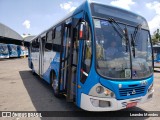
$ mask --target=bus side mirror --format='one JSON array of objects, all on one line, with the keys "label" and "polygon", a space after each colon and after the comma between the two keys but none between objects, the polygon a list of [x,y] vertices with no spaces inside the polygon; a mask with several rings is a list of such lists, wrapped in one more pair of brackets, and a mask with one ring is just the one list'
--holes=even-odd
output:
[{"label": "bus side mirror", "polygon": [[88,40],[89,38],[89,27],[87,22],[83,20],[83,21],[79,23],[78,34],[78,39],[81,40]]}]

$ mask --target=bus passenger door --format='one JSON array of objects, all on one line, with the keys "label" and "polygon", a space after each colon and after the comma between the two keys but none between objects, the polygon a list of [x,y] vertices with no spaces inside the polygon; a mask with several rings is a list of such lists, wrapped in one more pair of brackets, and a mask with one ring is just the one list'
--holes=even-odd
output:
[{"label": "bus passenger door", "polygon": [[66,82],[67,84],[68,74],[69,60],[71,43],[70,32],[71,31],[69,25],[68,27],[64,27],[63,38],[63,44],[62,42],[63,46],[63,49],[61,55],[61,61],[60,59],[61,63],[60,74],[61,74],[60,79],[61,83],[60,88],[59,88],[61,92],[66,93],[66,89],[67,85]]},{"label": "bus passenger door", "polygon": [[70,102],[74,101],[74,100],[76,93],[75,87],[76,83],[76,73],[78,56],[78,52],[74,45],[74,40],[72,36],[73,32],[72,34],[72,29],[73,29],[71,25],[71,23],[66,23],[64,28],[63,35],[63,52],[61,54],[61,67],[60,72],[61,76],[60,81],[62,82],[60,82],[61,84],[59,89],[61,90],[59,91],[67,95],[67,101]]},{"label": "bus passenger door", "polygon": [[[67,57],[67,64],[65,68],[66,68],[66,73],[65,77],[66,77],[65,83],[67,96],[67,102],[71,102],[75,101],[77,102],[79,98],[79,94],[76,94],[81,91],[78,89],[79,85],[79,80],[81,61],[82,53],[81,55],[83,45],[80,45],[84,42],[82,40],[82,42],[78,40],[78,35],[77,33],[78,29],[78,25],[77,27],[78,22],[83,15],[83,12],[80,13],[74,16],[74,18],[72,18],[71,23],[67,25],[67,29],[68,31],[64,33],[68,33],[66,35],[66,45],[68,49],[66,51],[68,52]],[[70,21],[70,19],[66,20],[69,21]]]}]

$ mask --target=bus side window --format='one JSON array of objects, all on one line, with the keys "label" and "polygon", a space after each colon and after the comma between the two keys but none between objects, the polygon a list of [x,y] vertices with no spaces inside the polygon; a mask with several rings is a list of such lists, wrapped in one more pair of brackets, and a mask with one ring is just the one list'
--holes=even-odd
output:
[{"label": "bus side window", "polygon": [[52,30],[47,33],[47,38],[45,46],[45,52],[47,52],[48,50],[48,52],[52,50]]},{"label": "bus side window", "polygon": [[[88,74],[89,74],[91,65],[92,52],[91,43],[91,34],[89,30],[89,39],[88,40],[84,40],[83,54],[82,61],[81,69]],[[84,75],[81,71],[81,82],[84,83],[87,77],[88,76]]]},{"label": "bus side window", "polygon": [[61,37],[62,39],[61,31],[62,27],[61,29],[61,25],[55,28],[55,34],[54,32],[55,37],[54,35],[53,46],[53,50],[57,52],[60,52],[61,48]]},{"label": "bus side window", "polygon": [[39,52],[39,43],[38,39],[34,40],[32,42],[31,52],[33,53],[36,52]]},{"label": "bus side window", "polygon": [[36,43],[35,45],[35,40],[33,40],[32,43],[31,51],[32,53],[36,52],[35,49]]},{"label": "bus side window", "polygon": [[35,52],[39,52],[39,39],[37,37],[35,44]]}]

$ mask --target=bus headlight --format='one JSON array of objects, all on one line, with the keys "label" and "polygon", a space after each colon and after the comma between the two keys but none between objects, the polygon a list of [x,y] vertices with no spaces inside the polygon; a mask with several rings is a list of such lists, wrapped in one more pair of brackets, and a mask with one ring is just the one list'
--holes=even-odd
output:
[{"label": "bus headlight", "polygon": [[149,86],[148,91],[149,92],[153,90],[153,83]]},{"label": "bus headlight", "polygon": [[99,94],[103,93],[104,92],[104,88],[101,86],[97,86],[96,88],[96,92]]},{"label": "bus headlight", "polygon": [[89,95],[96,97],[108,97],[115,98],[115,95],[113,91],[109,90],[109,89],[104,87],[98,83],[99,84],[97,84],[90,90]]}]

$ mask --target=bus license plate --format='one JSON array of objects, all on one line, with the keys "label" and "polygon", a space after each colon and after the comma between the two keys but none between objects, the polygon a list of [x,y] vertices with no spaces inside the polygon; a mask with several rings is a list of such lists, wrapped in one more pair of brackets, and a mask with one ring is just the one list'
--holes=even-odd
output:
[{"label": "bus license plate", "polygon": [[137,105],[137,102],[131,102],[133,103],[128,103],[126,108],[128,108],[133,107]]}]

